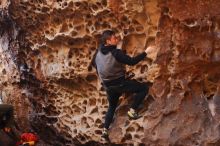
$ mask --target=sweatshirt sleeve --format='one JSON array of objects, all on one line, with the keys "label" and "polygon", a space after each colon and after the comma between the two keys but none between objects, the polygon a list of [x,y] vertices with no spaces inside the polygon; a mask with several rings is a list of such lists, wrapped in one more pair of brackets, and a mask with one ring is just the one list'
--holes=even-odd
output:
[{"label": "sweatshirt sleeve", "polygon": [[123,50],[117,49],[116,49],[112,51],[112,54],[118,62],[129,65],[134,65],[138,63],[145,58],[147,54],[144,52],[134,57],[131,57],[126,54],[121,51]]}]

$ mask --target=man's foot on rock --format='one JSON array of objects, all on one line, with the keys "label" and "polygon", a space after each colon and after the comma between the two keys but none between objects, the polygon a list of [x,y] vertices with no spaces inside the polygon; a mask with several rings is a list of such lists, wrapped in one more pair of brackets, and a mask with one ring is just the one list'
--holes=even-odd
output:
[{"label": "man's foot on rock", "polygon": [[109,134],[108,136],[108,129],[104,128],[102,132],[102,137],[104,138],[108,138]]},{"label": "man's foot on rock", "polygon": [[140,118],[142,116],[138,115],[138,114],[134,109],[130,108],[130,109],[127,113],[130,120],[135,120]]},{"label": "man's foot on rock", "polygon": [[102,137],[107,143],[111,143],[111,142],[109,138],[109,136],[108,129],[104,128],[102,132]]}]

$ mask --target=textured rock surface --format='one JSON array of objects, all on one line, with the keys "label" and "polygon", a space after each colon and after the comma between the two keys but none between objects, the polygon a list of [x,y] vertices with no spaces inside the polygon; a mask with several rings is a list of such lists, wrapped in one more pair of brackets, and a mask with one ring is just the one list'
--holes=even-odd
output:
[{"label": "textured rock surface", "polygon": [[156,43],[157,50],[150,56],[153,60],[152,65],[146,60],[135,66],[126,68],[136,74],[135,79],[154,82],[150,92],[153,98],[146,99],[141,110],[143,117],[135,121],[129,121],[126,114],[130,101],[130,95],[126,95],[122,98],[110,131],[110,138],[113,144],[127,144],[156,146],[181,145],[187,146],[220,145],[218,115],[214,110],[218,102],[220,83],[220,32],[219,27],[220,19],[219,0],[168,0],[108,0],[76,0],[1,0],[0,5],[0,42],[1,60],[0,64],[1,90],[3,101],[14,105],[16,110],[16,119],[21,131],[35,130],[48,145],[69,145],[82,144],[93,145],[106,143],[100,138],[103,118],[107,107],[107,102],[105,93],[102,89],[94,70],[87,71],[93,54],[98,44],[98,39],[104,29],[113,29],[117,32],[123,32],[125,36],[123,48],[128,54],[133,55],[144,50],[145,46]]}]

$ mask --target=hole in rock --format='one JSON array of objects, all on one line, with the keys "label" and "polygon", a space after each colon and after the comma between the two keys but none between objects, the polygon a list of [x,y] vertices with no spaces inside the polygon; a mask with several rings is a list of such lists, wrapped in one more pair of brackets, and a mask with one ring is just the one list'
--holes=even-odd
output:
[{"label": "hole in rock", "polygon": [[45,13],[49,11],[50,9],[47,7],[43,7],[42,10],[43,13]]},{"label": "hole in rock", "polygon": [[85,141],[86,139],[86,138],[82,136],[80,137],[81,141]]},{"label": "hole in rock", "polygon": [[135,134],[134,137],[138,139],[141,137],[137,134]]},{"label": "hole in rock", "polygon": [[145,144],[144,143],[140,143],[139,146],[145,146]]},{"label": "hole in rock", "polygon": [[106,111],[102,111],[102,114],[105,115],[106,113]]},{"label": "hole in rock", "polygon": [[129,127],[129,129],[128,127],[126,131],[129,132],[134,132],[135,130],[135,128],[133,127]]},{"label": "hole in rock", "polygon": [[94,98],[91,99],[90,97],[89,102],[90,106],[95,106],[96,104],[96,99]]},{"label": "hole in rock", "polygon": [[100,119],[96,119],[95,123],[98,124],[102,124],[102,121]]},{"label": "hole in rock", "polygon": [[132,139],[132,135],[130,133],[126,133],[124,137],[122,138],[122,142],[125,142],[127,140],[131,140]]},{"label": "hole in rock", "polygon": [[2,71],[3,74],[6,74],[6,70],[4,68]]},{"label": "hole in rock", "polygon": [[142,32],[144,29],[144,27],[142,26],[137,26],[136,29],[137,32]]},{"label": "hole in rock", "polygon": [[97,80],[97,76],[95,75],[87,75],[86,78],[86,80],[90,82],[96,80]]},{"label": "hole in rock", "polygon": [[66,7],[68,5],[67,2],[64,2],[64,4],[62,4]]},{"label": "hole in rock", "polygon": [[162,10],[163,13],[168,14],[169,12],[169,8],[167,7],[163,7]]},{"label": "hole in rock", "polygon": [[98,111],[98,107],[94,107],[96,108],[92,109],[90,114],[97,113]]},{"label": "hole in rock", "polygon": [[103,6],[107,6],[107,0],[102,0],[101,3]]},{"label": "hole in rock", "polygon": [[103,134],[102,133],[102,131],[100,130],[95,130],[95,133],[99,135]]},{"label": "hole in rock", "polygon": [[76,134],[77,133],[77,129],[75,129],[72,131]]},{"label": "hole in rock", "polygon": [[143,65],[142,67],[141,65],[140,73],[143,74],[146,70],[147,72],[147,67],[148,69],[147,65]]},{"label": "hole in rock", "polygon": [[156,132],[153,132],[152,135],[156,135]]},{"label": "hole in rock", "polygon": [[80,2],[76,2],[75,5],[77,7],[78,7],[82,4]]},{"label": "hole in rock", "polygon": [[98,10],[98,6],[94,4],[93,3],[92,8],[95,12],[96,11]]},{"label": "hole in rock", "polygon": [[87,100],[84,100],[83,103],[85,105],[87,105]]},{"label": "hole in rock", "polygon": [[57,122],[59,120],[56,118],[48,118],[48,123],[53,124]]}]

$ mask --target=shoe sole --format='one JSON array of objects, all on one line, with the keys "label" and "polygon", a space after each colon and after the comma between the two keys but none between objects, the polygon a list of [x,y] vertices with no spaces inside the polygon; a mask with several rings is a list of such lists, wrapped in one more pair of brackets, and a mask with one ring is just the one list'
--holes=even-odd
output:
[{"label": "shoe sole", "polygon": [[101,136],[106,142],[111,143],[111,142],[108,135],[103,135]]},{"label": "shoe sole", "polygon": [[127,114],[129,118],[129,120],[136,120],[142,117],[142,116],[139,115],[138,117],[134,117],[130,116],[132,115],[129,111]]}]

